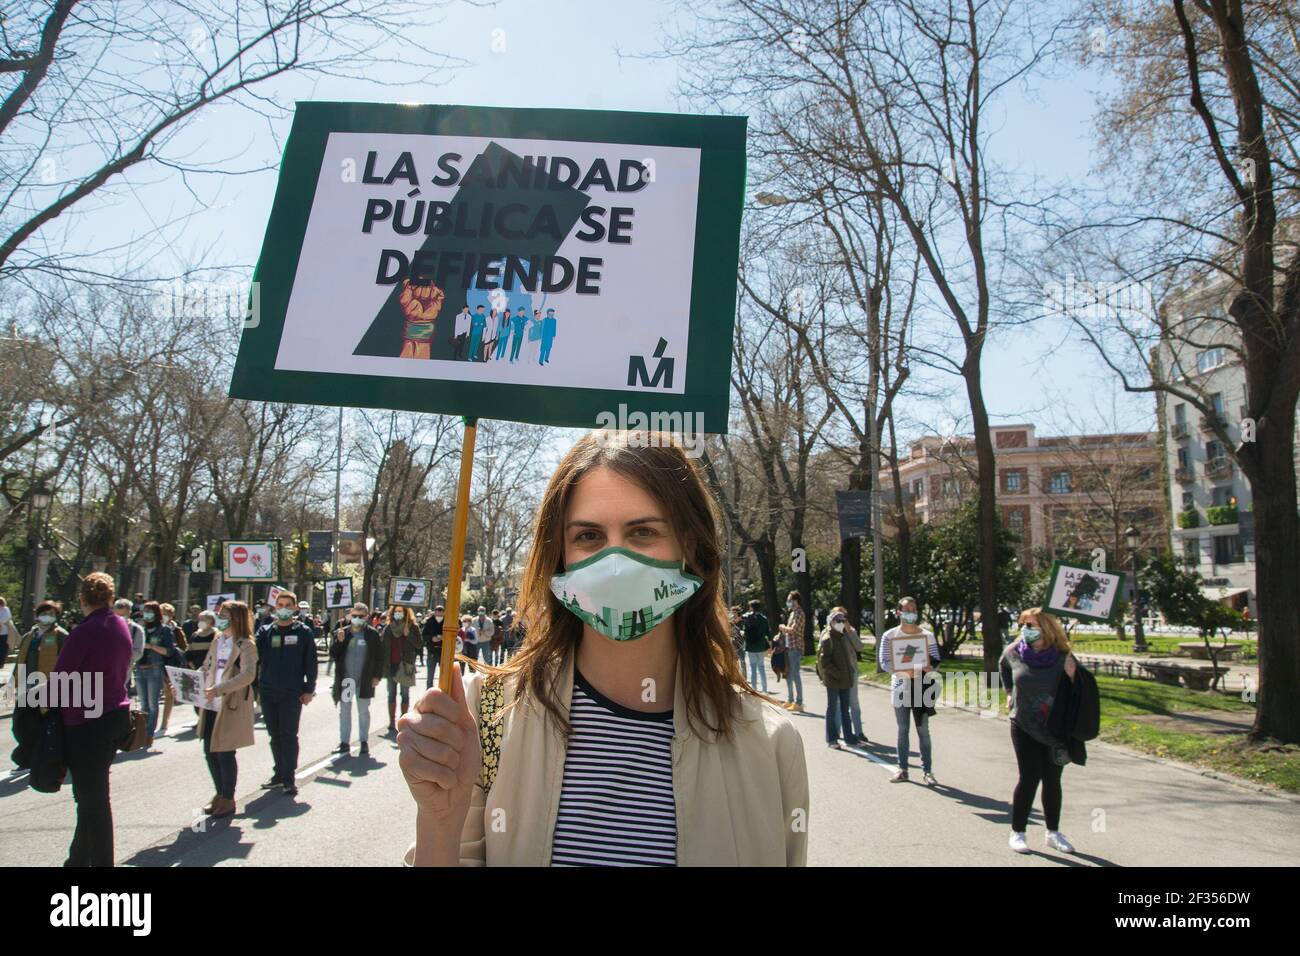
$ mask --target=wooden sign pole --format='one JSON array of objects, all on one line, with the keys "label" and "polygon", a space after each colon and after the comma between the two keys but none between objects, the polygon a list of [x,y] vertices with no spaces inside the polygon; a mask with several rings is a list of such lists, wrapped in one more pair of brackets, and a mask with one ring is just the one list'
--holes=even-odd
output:
[{"label": "wooden sign pole", "polygon": [[455,641],[459,626],[459,607],[468,519],[472,466],[477,424],[477,418],[466,417],[453,524],[445,610],[442,636],[441,671],[439,675],[439,688],[450,695],[454,667]]}]

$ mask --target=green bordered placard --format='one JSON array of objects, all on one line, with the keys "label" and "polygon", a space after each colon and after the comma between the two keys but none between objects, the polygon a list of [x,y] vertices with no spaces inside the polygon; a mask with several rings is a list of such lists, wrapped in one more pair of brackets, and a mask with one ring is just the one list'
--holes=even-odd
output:
[{"label": "green bordered placard", "polygon": [[1051,568],[1044,610],[1060,617],[1068,617],[1086,621],[1111,623],[1114,619],[1120,602],[1124,594],[1125,572],[1100,572],[1085,566],[1077,566],[1055,561]]},{"label": "green bordered placard", "polygon": [[278,582],[281,551],[281,539],[229,539],[222,541],[222,566],[223,580],[227,583],[257,583],[274,584]]},{"label": "green bordered placard", "polygon": [[328,578],[323,581],[324,595],[324,606],[327,610],[351,608],[355,602],[353,595],[353,581],[351,577]]},{"label": "green bordered placard", "polygon": [[745,183],[746,118],[605,111],[300,102],[287,142],[230,389],[231,396],[268,401],[388,408],[579,427],[646,427],[672,431],[726,433],[740,225]]},{"label": "green bordered placard", "polygon": [[432,593],[432,579],[393,577],[389,583],[389,590],[388,603],[393,606],[416,607],[427,607]]}]

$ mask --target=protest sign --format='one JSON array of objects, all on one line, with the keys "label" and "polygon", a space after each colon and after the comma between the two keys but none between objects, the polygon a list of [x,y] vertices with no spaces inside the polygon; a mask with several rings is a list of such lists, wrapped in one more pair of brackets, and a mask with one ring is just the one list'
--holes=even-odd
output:
[{"label": "protest sign", "polygon": [[177,703],[187,704],[209,710],[217,710],[219,705],[216,699],[210,701],[205,698],[203,676],[200,670],[188,669],[167,665],[165,670]]},{"label": "protest sign", "polygon": [[351,578],[335,578],[324,581],[325,609],[350,608],[355,603],[353,599],[353,582]]},{"label": "protest sign", "polygon": [[206,610],[214,612],[224,602],[230,600],[230,601],[237,600],[237,592],[229,592],[227,593],[211,594],[206,597]]},{"label": "protest sign", "polygon": [[308,531],[308,561],[316,563],[329,563],[333,556],[333,531]]},{"label": "protest sign", "polygon": [[234,583],[268,583],[279,579],[280,540],[223,540],[222,544],[224,581]]},{"label": "protest sign", "polygon": [[303,102],[290,132],[230,390],[236,398],[391,408],[592,428],[624,408],[661,415],[659,425],[688,424],[698,432],[726,432],[739,231],[745,172],[745,118],[598,111]]},{"label": "protest sign", "polygon": [[432,588],[432,581],[427,579],[393,577],[390,583],[389,592],[391,596],[390,601],[392,605],[415,607],[426,607],[429,602],[429,598]]},{"label": "protest sign", "polygon": [[1124,592],[1125,575],[1121,572],[1101,572],[1085,566],[1074,566],[1058,561],[1052,565],[1044,609],[1056,615],[1090,621],[1110,621],[1114,618],[1119,598]]}]

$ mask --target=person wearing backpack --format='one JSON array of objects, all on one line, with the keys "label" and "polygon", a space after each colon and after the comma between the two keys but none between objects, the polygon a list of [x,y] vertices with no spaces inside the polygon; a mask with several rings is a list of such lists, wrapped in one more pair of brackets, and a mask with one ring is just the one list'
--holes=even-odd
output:
[{"label": "person wearing backpack", "polygon": [[[932,772],[931,743],[928,719],[935,714],[934,705],[926,706],[927,680],[924,675],[937,669],[940,658],[940,649],[934,635],[918,626],[919,615],[917,602],[911,597],[902,597],[898,603],[900,625],[883,633],[877,648],[878,663],[881,669],[891,673],[891,696],[898,731],[896,749],[898,767],[890,781],[896,783],[909,780],[910,723],[914,722],[918,732],[924,783],[928,786],[938,785]],[[898,661],[895,660],[895,645],[899,645]]]},{"label": "person wearing backpack", "polygon": [[839,738],[842,725],[845,743],[851,748],[859,745],[860,741],[853,733],[849,702],[849,695],[857,675],[853,652],[847,636],[839,629],[829,626],[822,632],[817,649],[817,674],[827,691],[826,720],[826,734],[827,746],[832,749],[839,749]]},{"label": "person wearing backpack", "polygon": [[771,633],[767,618],[762,612],[760,602],[752,599],[748,604],[749,610],[742,618],[746,654],[749,664],[749,685],[757,688],[761,680],[761,689],[763,693],[767,692],[765,657],[767,651],[771,645],[770,637]]}]

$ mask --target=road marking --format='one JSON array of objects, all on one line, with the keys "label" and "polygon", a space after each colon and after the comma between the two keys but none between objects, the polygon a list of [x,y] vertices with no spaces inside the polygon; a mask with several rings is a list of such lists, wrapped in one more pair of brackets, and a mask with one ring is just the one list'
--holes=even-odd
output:
[{"label": "road marking", "polygon": [[30,771],[28,770],[13,770],[5,777],[0,781],[5,783],[17,781],[29,775]]}]

